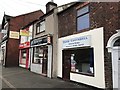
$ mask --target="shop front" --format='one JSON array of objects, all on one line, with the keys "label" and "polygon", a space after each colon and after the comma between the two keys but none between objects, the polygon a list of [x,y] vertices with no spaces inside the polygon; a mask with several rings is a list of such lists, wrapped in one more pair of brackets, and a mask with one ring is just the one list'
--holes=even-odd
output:
[{"label": "shop front", "polygon": [[24,68],[28,69],[30,64],[29,61],[29,54],[30,42],[24,42],[26,43],[21,43],[19,46],[19,55],[20,53],[19,58],[19,66]]},{"label": "shop front", "polygon": [[87,47],[85,48],[79,48],[73,49],[75,48],[64,50],[62,51],[63,55],[63,67],[62,67],[63,69],[62,74],[63,72],[62,78],[65,80],[70,80],[70,72],[72,73],[86,75],[93,77],[94,75],[94,61],[93,52],[93,48]]},{"label": "shop front", "polygon": [[5,66],[6,60],[6,45],[7,41],[4,41],[1,45],[1,62],[3,66]]},{"label": "shop front", "polygon": [[[97,29],[96,29],[81,33],[68,36],[61,38],[59,38],[58,43],[58,77],[62,78],[63,80],[72,81],[73,81],[85,84],[96,87],[101,88],[105,88],[105,83],[104,66],[104,55],[103,32],[103,28],[99,28]],[[99,37],[98,35],[99,32]]]},{"label": "shop front", "polygon": [[37,73],[51,78],[52,72],[52,52],[51,37],[47,35],[39,38],[36,38],[31,40],[31,71]]}]

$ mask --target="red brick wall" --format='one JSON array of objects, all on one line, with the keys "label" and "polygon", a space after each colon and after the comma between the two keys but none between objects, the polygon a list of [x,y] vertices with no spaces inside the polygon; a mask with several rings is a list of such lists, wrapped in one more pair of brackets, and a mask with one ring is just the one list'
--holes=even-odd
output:
[{"label": "red brick wall", "polygon": [[[9,25],[9,31],[15,31],[19,32],[20,29],[31,22],[37,19],[44,14],[40,11],[35,11],[37,12],[33,12],[28,14],[22,15],[12,18],[11,19]],[[7,43],[7,47],[6,62],[6,66],[9,66],[7,67],[12,66],[18,66],[19,64],[19,48],[18,50],[19,44],[19,40],[9,38]]]},{"label": "red brick wall", "polygon": [[[112,66],[111,55],[112,54],[108,53],[106,46],[107,46],[107,43],[110,37],[115,33],[117,32],[115,30],[120,28],[120,18],[119,20],[120,14],[120,3],[116,2],[105,2],[99,3],[91,2],[90,4],[89,2],[90,10],[90,29],[98,28],[100,27],[104,27],[104,50],[105,54],[104,52],[105,66],[105,79],[106,87],[108,88],[112,88]],[[59,38],[62,37],[76,33],[80,33],[81,32],[77,32],[76,27],[76,9],[77,7],[81,7],[83,5],[79,3],[78,5],[77,3],[74,7],[70,8],[67,10],[59,14],[58,15],[58,26],[59,24],[58,28],[59,28],[58,30]],[[82,32],[83,32],[87,30],[83,30]]]},{"label": "red brick wall", "polygon": [[59,14],[58,17],[58,26],[59,30],[58,37],[61,38],[59,37],[64,37],[68,35],[72,35],[72,34],[76,33],[76,12],[74,8],[70,8],[69,10],[64,11],[64,12]]},{"label": "red brick wall", "polygon": [[104,27],[104,52],[105,68],[105,77],[106,87],[108,88],[112,88],[112,64],[111,55],[112,54],[108,53],[107,47],[106,49],[107,43],[108,41],[111,36],[115,33],[116,33],[116,30],[120,28],[119,23],[119,16],[118,11],[119,13],[118,9],[119,11],[119,3],[108,2],[106,3],[92,3],[90,4],[91,8],[90,7],[91,13],[91,28],[93,28],[102,27],[100,26]]}]

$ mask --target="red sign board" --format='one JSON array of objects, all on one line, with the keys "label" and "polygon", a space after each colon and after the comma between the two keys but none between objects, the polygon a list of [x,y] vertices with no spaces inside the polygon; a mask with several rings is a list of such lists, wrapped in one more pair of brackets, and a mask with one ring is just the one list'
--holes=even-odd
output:
[{"label": "red sign board", "polygon": [[26,43],[22,43],[19,45],[19,49],[28,48],[30,47],[30,42],[24,42]]}]

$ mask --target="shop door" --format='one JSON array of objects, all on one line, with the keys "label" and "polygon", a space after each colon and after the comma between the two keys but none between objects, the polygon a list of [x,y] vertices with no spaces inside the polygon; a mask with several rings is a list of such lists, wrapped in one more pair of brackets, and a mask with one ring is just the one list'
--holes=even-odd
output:
[{"label": "shop door", "polygon": [[[22,49],[20,50],[20,63],[19,64],[22,65],[24,68],[28,69],[29,68],[29,49]],[[24,66],[23,65],[24,65]]]},{"label": "shop door", "polygon": [[43,60],[42,69],[42,73],[46,75],[47,75],[47,67],[48,55],[48,48],[46,47],[47,48],[43,48]]},{"label": "shop door", "polygon": [[71,55],[72,51],[70,50],[63,50],[62,55],[63,53],[63,68],[62,72],[63,70],[62,75],[63,73],[62,77],[64,81],[65,80],[69,81],[70,80],[70,76],[71,62]]},{"label": "shop door", "polygon": [[26,58],[26,69],[30,68],[29,67],[29,49],[26,49],[26,55],[27,53]]}]

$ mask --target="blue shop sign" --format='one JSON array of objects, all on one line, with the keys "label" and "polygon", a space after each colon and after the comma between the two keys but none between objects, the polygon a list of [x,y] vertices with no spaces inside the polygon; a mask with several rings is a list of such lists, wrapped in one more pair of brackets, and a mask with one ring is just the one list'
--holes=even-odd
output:
[{"label": "blue shop sign", "polygon": [[30,42],[31,47],[36,46],[37,46],[40,45],[38,46],[43,45],[51,45],[52,43],[52,36],[48,35],[46,36],[32,39]]},{"label": "blue shop sign", "polygon": [[87,36],[77,37],[65,40],[63,40],[63,48],[69,48],[80,47],[91,46],[91,36],[89,35]]}]

